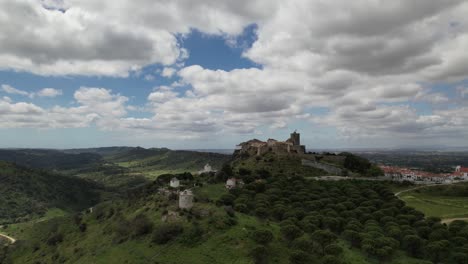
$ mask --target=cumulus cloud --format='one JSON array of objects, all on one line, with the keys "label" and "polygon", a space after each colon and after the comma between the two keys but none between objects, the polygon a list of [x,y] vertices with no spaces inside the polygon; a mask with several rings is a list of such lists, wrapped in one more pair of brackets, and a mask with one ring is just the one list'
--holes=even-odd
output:
[{"label": "cumulus cloud", "polygon": [[174,68],[168,67],[166,67],[162,70],[161,75],[161,76],[170,78],[171,77],[176,73],[176,70]]},{"label": "cumulus cloud", "polygon": [[58,97],[56,96],[62,95],[62,90],[51,88],[45,88],[36,93],[40,97]]},{"label": "cumulus cloud", "polygon": [[0,127],[24,127],[47,128],[67,128],[86,127],[94,124],[103,129],[119,128],[119,120],[126,115],[125,104],[129,98],[117,94],[113,94],[110,90],[102,88],[80,87],[74,94],[74,98],[77,104],[75,107],[67,107],[57,106],[47,109],[36,105],[32,103],[18,102],[14,102],[10,99],[5,97],[0,100],[0,119],[1,123]]},{"label": "cumulus cloud", "polygon": [[4,92],[10,94],[15,94],[25,96],[29,96],[32,95],[28,92],[18,89],[15,88],[11,86],[6,84],[2,84],[1,87]]},{"label": "cumulus cloud", "polygon": [[107,0],[103,1],[78,0],[56,1],[5,0],[0,2],[0,37],[2,41],[0,48],[0,69],[9,69],[32,72],[43,75],[90,75],[127,76],[130,71],[136,71],[147,65],[158,63],[165,65],[172,65],[179,59],[185,59],[189,53],[179,46],[175,34],[188,34],[193,27],[207,33],[232,35],[239,34],[247,24],[255,22],[257,18],[266,16],[273,7],[269,8],[266,0],[253,2],[245,0],[233,2],[225,0],[221,1],[200,1],[196,3],[187,0],[181,1],[141,1],[137,3],[122,0],[116,1]]},{"label": "cumulus cloud", "polygon": [[[235,133],[257,133],[260,127],[282,128],[297,120],[310,121],[315,125],[335,127],[343,136],[401,137],[430,136],[466,131],[465,113],[467,92],[463,86],[456,91],[459,98],[452,98],[449,93],[431,90],[434,86],[442,84],[454,90],[454,86],[468,78],[467,50],[468,42],[468,3],[462,0],[416,1],[347,1],[343,0],[315,1],[302,0],[292,1],[263,0],[219,1],[156,1],[144,0],[137,3],[122,0],[114,1],[73,0],[65,1],[21,1],[0,1],[0,38],[4,39],[0,45],[0,69],[11,69],[45,75],[94,75],[125,76],[148,65],[159,63],[163,65],[160,76],[174,79],[174,85],[155,88],[147,97],[151,117],[139,118],[128,116],[126,103],[129,99],[104,88],[82,87],[74,93],[77,107],[42,110],[59,120],[66,113],[80,120],[78,124],[96,123],[101,127],[175,132],[182,131],[189,136],[226,132]],[[255,39],[251,47],[246,47],[242,55],[262,67],[226,71],[206,69],[199,65],[183,66],[183,60],[187,58],[188,51],[181,48],[176,36],[187,34],[194,28],[204,33],[224,36],[228,44],[250,24],[256,24]],[[32,107],[2,100],[6,109]],[[411,105],[415,102],[429,105],[423,114]],[[327,108],[326,114],[316,114],[310,110],[317,107]],[[450,110],[438,106],[451,104]]]}]

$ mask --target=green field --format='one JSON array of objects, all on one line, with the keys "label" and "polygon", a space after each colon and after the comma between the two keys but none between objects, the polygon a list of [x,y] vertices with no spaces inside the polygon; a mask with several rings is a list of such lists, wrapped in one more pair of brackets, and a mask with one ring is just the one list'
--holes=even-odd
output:
[{"label": "green field", "polygon": [[427,216],[438,217],[442,219],[449,218],[468,217],[468,197],[456,197],[436,196],[425,194],[418,193],[417,191],[410,191],[400,195],[400,199],[404,200],[409,206],[413,207],[422,212]]},{"label": "green field", "polygon": [[[463,184],[443,185],[432,185],[401,193],[398,197],[406,202],[409,206],[413,207],[422,212],[427,216],[432,217],[438,217],[442,219],[460,218],[464,218],[468,217],[468,196],[466,196],[465,189],[468,185],[461,183]],[[394,190],[394,192],[404,190],[399,188]],[[407,187],[406,189],[415,188],[414,187]]]}]

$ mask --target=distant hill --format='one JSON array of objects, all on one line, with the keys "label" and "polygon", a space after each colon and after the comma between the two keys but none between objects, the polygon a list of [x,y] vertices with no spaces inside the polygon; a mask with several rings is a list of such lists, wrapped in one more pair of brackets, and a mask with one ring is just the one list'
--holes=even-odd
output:
[{"label": "distant hill", "polygon": [[67,153],[58,150],[42,149],[0,149],[0,160],[14,163],[32,168],[38,168],[56,170],[67,170],[92,166],[101,162],[102,160],[102,156],[95,153],[79,153],[75,154]]},{"label": "distant hill", "polygon": [[120,163],[126,167],[153,167],[154,169],[181,170],[185,170],[194,171],[202,169],[203,166],[208,163],[215,168],[220,168],[224,163],[230,159],[231,155],[218,153],[217,152],[188,150],[171,150],[167,148],[153,148],[131,147],[120,147],[87,148],[85,149],[74,149],[62,150],[63,153],[76,155],[81,154],[95,154],[99,155],[107,162]]},{"label": "distant hill", "polygon": [[121,189],[130,188],[143,184],[148,179],[153,179],[162,174],[169,173],[196,172],[200,170],[208,163],[215,169],[220,169],[224,163],[230,159],[232,155],[226,155],[217,153],[176,150],[172,150],[165,148],[152,148],[148,149],[139,147],[126,147],[119,146],[115,147],[92,148],[78,149],[53,150],[45,149],[0,149],[0,160],[11,162],[31,168],[39,168],[57,171],[69,175],[93,180],[107,186]]},{"label": "distant hill", "polygon": [[105,156],[103,157],[107,161],[112,162],[131,168],[141,170],[153,169],[154,170],[176,170],[197,171],[203,168],[204,165],[208,163],[213,167],[218,169],[231,158],[231,155],[227,155],[216,153],[178,150],[172,150],[165,148],[154,148],[148,149],[137,147],[128,149]]},{"label": "distant hill", "polygon": [[8,162],[0,161],[0,223],[4,222],[14,222],[20,218],[35,215],[40,215],[46,212],[48,208],[56,207],[66,210],[80,210],[91,206],[99,201],[99,193],[100,187],[94,183],[74,177],[63,176],[55,173],[48,172],[43,170],[31,169],[13,164]]}]

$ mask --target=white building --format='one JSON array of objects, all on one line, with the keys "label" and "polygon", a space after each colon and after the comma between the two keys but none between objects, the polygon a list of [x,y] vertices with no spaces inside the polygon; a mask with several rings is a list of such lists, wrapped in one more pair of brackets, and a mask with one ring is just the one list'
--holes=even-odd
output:
[{"label": "white building", "polygon": [[213,170],[211,166],[208,164],[207,163],[204,167],[204,169],[199,171],[198,173],[200,174],[205,173],[216,172],[216,170]]},{"label": "white building", "polygon": [[459,179],[464,180],[468,180],[468,168],[460,166],[457,166],[455,169],[454,175],[453,176]]},{"label": "white building", "polygon": [[226,187],[228,189],[232,189],[236,187],[236,178],[229,178],[226,182],[225,188]]},{"label": "white building", "polygon": [[193,207],[193,202],[194,196],[192,192],[192,191],[187,189],[179,193],[179,208],[184,209],[189,209]]},{"label": "white building", "polygon": [[178,188],[180,185],[180,181],[175,177],[171,179],[170,182],[170,187],[174,188]]}]

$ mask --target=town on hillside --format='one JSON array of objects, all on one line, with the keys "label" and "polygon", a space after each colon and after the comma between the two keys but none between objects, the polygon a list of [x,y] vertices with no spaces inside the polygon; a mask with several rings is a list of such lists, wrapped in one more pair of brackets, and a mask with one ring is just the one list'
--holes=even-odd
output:
[{"label": "town on hillside", "polygon": [[387,166],[381,165],[380,167],[384,173],[384,177],[386,177],[394,181],[407,181],[417,183],[451,183],[461,181],[468,181],[468,167],[456,166],[454,172],[450,173],[434,173],[417,170],[401,167],[391,166]]}]

